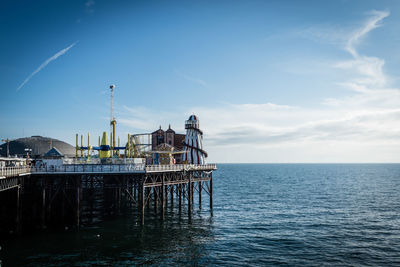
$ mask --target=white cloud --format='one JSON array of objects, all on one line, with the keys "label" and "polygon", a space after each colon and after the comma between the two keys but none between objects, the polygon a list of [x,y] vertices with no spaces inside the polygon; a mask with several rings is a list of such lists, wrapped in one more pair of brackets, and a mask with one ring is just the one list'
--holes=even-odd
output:
[{"label": "white cloud", "polygon": [[61,50],[48,59],[44,62],[33,72],[24,80],[16,90],[17,91],[19,91],[30,79],[44,68],[51,62],[55,60],[62,55],[63,55],[74,46],[75,46],[77,42],[76,42]]},{"label": "white cloud", "polygon": [[182,126],[178,131],[183,130],[183,122],[193,111],[200,119],[200,125],[205,134],[204,144],[209,153],[211,161],[238,162],[391,162],[398,161],[398,154],[400,150],[400,90],[389,86],[389,79],[383,70],[384,60],[376,57],[361,55],[357,47],[365,35],[379,26],[384,18],[388,16],[388,12],[374,11],[370,19],[359,29],[347,35],[346,50],[352,56],[350,60],[334,63],[333,67],[343,71],[351,79],[341,81],[337,85],[349,89],[350,95],[345,97],[324,99],[319,107],[308,107],[281,105],[270,103],[223,104],[217,107],[192,107],[188,109],[183,108],[160,114],[144,108],[138,108],[125,114],[121,123],[126,124],[133,122],[132,126],[150,131],[155,130],[154,122]]},{"label": "white cloud", "polygon": [[375,10],[371,12],[372,16],[368,19],[364,26],[356,30],[348,40],[347,42],[346,49],[348,52],[352,54],[355,59],[359,56],[356,47],[364,36],[374,29],[380,26],[381,26],[381,21],[388,16],[389,16],[389,12],[383,11],[375,11]]},{"label": "white cloud", "polygon": [[363,86],[372,89],[380,89],[387,86],[388,80],[387,76],[383,73],[384,60],[376,57],[362,55],[357,51],[357,46],[364,36],[374,29],[382,25],[382,20],[388,16],[389,16],[389,12],[381,11],[373,11],[371,17],[362,27],[352,33],[347,42],[346,49],[353,57],[353,59],[336,63],[334,67],[340,68],[353,73],[355,77],[351,82],[350,89],[359,88]]}]

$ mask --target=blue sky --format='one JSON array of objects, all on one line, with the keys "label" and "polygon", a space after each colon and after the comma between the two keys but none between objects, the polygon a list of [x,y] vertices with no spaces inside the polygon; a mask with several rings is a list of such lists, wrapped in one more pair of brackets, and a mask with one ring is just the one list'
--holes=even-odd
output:
[{"label": "blue sky", "polygon": [[87,0],[83,1],[2,1],[0,11],[0,73],[1,77],[0,138],[18,138],[23,136],[44,135],[74,143],[75,133],[98,135],[109,128],[109,84],[116,84],[115,98],[117,129],[123,140],[128,133],[151,132],[161,125],[166,129],[169,123],[177,132],[184,132],[184,121],[192,112],[199,116],[204,135],[204,145],[210,156],[209,161],[220,162],[398,162],[400,151],[400,95],[398,73],[400,58],[398,51],[400,40],[400,1],[105,1]]}]

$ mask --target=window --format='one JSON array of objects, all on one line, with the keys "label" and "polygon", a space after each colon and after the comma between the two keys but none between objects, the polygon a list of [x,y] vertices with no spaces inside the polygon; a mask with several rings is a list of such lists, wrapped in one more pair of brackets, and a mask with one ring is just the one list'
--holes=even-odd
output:
[{"label": "window", "polygon": [[158,136],[157,139],[157,145],[164,143],[164,137],[162,136]]}]

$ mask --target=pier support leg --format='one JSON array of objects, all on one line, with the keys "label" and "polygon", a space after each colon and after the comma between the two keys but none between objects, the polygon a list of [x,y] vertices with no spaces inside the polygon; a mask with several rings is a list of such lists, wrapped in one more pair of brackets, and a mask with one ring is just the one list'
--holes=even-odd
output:
[{"label": "pier support leg", "polygon": [[132,194],[135,202],[136,201],[137,201],[136,191],[137,189],[137,184],[135,179],[133,183],[133,189],[132,187],[133,194]]},{"label": "pier support leg", "polygon": [[[61,204],[61,216],[63,223],[65,220],[65,205],[66,193],[64,188],[60,189],[61,193],[60,191],[61,198],[60,196],[61,202],[62,203],[57,203],[57,202],[54,198],[53,201],[55,208],[54,210],[57,210],[59,205]],[[57,195],[57,191],[55,190],[54,194],[55,196]],[[52,218],[57,217],[53,215]],[[74,196],[71,197],[74,198]],[[54,219],[57,220],[57,218]]]},{"label": "pier support leg", "polygon": [[46,215],[47,219],[46,221],[48,222],[51,221],[52,217],[51,215],[51,211],[52,201],[51,203],[52,195],[52,186],[51,182],[49,187],[48,185],[47,192],[48,199],[47,204],[47,209],[46,207],[47,213],[46,211],[47,217]]},{"label": "pier support leg", "polygon": [[210,178],[209,184],[210,186],[209,190],[210,200],[210,210],[212,210],[213,206],[213,187],[212,174],[209,175],[211,175]]},{"label": "pier support leg", "polygon": [[120,183],[118,183],[117,194],[117,211],[118,213],[116,214],[120,214],[121,210],[121,197],[122,199],[121,192],[121,187],[124,186]]},{"label": "pier support leg", "polygon": [[191,185],[191,197],[192,207],[194,204],[194,188],[195,182],[192,182]]},{"label": "pier support leg", "polygon": [[78,177],[76,181],[77,188],[76,191],[76,226],[79,227],[80,225],[80,203],[81,191],[80,193],[81,188],[80,181],[80,177]]},{"label": "pier support leg", "polygon": [[144,225],[144,220],[145,204],[145,189],[143,181],[140,188],[140,192],[141,196],[140,195],[141,201],[141,224]]},{"label": "pier support leg", "polygon": [[201,210],[202,195],[202,181],[199,181],[198,184],[199,200],[199,207]]},{"label": "pier support leg", "polygon": [[46,226],[46,185],[44,179],[42,179],[42,200],[41,217],[41,227],[43,230]]},{"label": "pier support leg", "polygon": [[[144,195],[149,196],[151,191],[150,192],[151,188],[145,188],[146,192],[146,194]],[[150,201],[147,201],[147,208],[149,211],[150,207]]]},{"label": "pier support leg", "polygon": [[187,195],[188,203],[188,210],[189,216],[191,212],[192,196],[192,187],[191,176],[189,173],[189,181],[187,185],[188,189],[188,197]]},{"label": "pier support leg", "polygon": [[[94,192],[94,187],[93,185],[94,181],[94,177],[90,176],[86,176],[86,187],[87,193],[89,196],[89,201],[88,199],[90,210],[88,218],[88,222],[91,223],[92,223],[93,219],[94,201],[95,197]],[[87,180],[91,179],[90,180],[90,181]]]},{"label": "pier support leg", "polygon": [[178,203],[179,213],[181,212],[182,200],[182,188],[181,184],[179,184],[177,185],[178,189]]},{"label": "pier support leg", "polygon": [[171,204],[171,207],[173,207],[174,195],[174,185],[171,185],[170,188]]},{"label": "pier support leg", "polygon": [[164,185],[163,188],[164,197],[165,205],[166,207],[168,204],[168,186],[166,185]]},{"label": "pier support leg", "polygon": [[161,192],[161,219],[164,220],[164,216],[165,216],[164,212],[165,206],[165,195],[167,191],[164,192],[165,188],[164,183],[164,175],[162,175],[162,179]]},{"label": "pier support leg", "polygon": [[158,188],[157,187],[153,187],[154,203],[154,210],[155,214],[157,214],[157,210],[158,198],[158,191],[157,193]]},{"label": "pier support leg", "polygon": [[17,206],[16,213],[17,211],[16,218],[16,232],[18,235],[21,234],[21,213],[22,215],[21,208],[22,210],[21,203],[21,185],[18,185],[17,190]]}]

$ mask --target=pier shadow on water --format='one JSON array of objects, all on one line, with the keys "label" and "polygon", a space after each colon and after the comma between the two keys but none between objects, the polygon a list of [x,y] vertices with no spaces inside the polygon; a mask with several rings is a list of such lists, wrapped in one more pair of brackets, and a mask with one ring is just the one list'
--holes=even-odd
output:
[{"label": "pier shadow on water", "polygon": [[96,223],[87,223],[79,228],[48,229],[1,242],[0,258],[5,266],[86,266],[99,265],[110,266],[175,264],[194,265],[202,265],[207,264],[206,259],[207,251],[203,244],[213,240],[212,219],[209,211],[196,208],[189,217],[186,207],[179,212],[178,208],[169,206],[166,210],[164,221],[160,220],[160,213],[155,213],[152,208],[146,211],[146,225],[140,225],[140,214],[136,208],[126,207],[122,208],[119,215],[102,214],[98,212],[91,220]]}]

